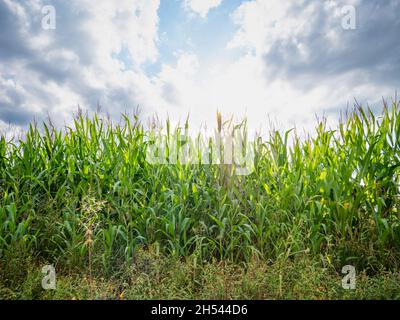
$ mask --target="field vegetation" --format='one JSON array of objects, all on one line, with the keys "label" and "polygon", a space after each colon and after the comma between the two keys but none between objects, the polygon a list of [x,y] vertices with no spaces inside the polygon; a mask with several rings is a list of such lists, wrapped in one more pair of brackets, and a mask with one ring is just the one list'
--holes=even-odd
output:
[{"label": "field vegetation", "polygon": [[[294,130],[283,132],[273,129],[267,138],[256,137],[251,140],[254,145],[254,167],[250,175],[236,175],[234,166],[222,164],[191,164],[178,162],[162,165],[149,163],[145,158],[154,140],[156,128],[143,125],[139,118],[125,116],[118,124],[99,116],[76,115],[72,126],[62,129],[55,128],[50,121],[39,125],[32,123],[26,135],[18,141],[0,137],[0,298],[7,299],[151,299],[157,298],[214,299],[308,299],[375,298],[400,299],[400,111],[398,102],[389,105],[385,104],[381,113],[373,113],[370,109],[358,107],[345,115],[335,129],[328,128],[324,120],[317,123],[315,132],[307,138],[300,138]],[[53,263],[57,272],[57,290],[43,290],[41,286],[41,267]],[[357,290],[344,290],[341,285],[341,270],[344,265],[353,265],[357,271]],[[164,129],[167,141],[188,128],[190,122],[172,129],[168,121]],[[226,123],[218,116],[218,131],[230,131],[233,123]],[[247,127],[244,122],[237,126],[245,136]],[[165,157],[172,146],[167,144]]]}]

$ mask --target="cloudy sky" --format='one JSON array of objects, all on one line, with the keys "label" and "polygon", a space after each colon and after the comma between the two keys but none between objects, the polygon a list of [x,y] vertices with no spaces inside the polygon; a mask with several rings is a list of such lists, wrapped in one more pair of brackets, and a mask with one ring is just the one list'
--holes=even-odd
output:
[{"label": "cloudy sky", "polygon": [[[34,118],[43,119],[50,115],[56,124],[62,125],[70,120],[78,105],[87,110],[96,110],[98,104],[116,119],[124,112],[130,112],[139,105],[145,118],[156,113],[162,118],[167,115],[175,121],[186,118],[188,112],[194,125],[215,122],[215,113],[218,108],[225,116],[247,117],[252,128],[267,127],[269,119],[274,119],[284,127],[293,126],[311,128],[317,115],[325,115],[334,121],[342,110],[356,98],[361,102],[379,106],[382,97],[390,99],[400,87],[400,0],[121,0],[0,0],[0,128],[17,127],[23,128]],[[55,9],[55,21],[48,5]]]}]

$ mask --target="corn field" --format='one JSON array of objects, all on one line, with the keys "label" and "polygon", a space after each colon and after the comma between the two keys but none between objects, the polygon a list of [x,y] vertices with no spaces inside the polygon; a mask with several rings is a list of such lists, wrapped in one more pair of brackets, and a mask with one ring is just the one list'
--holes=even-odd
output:
[{"label": "corn field", "polygon": [[[146,155],[156,135],[156,128],[143,125],[138,117],[124,116],[120,124],[113,123],[98,116],[77,115],[71,128],[57,129],[49,121],[40,125],[32,123],[24,138],[17,141],[0,138],[0,260],[4,266],[12,255],[30,256],[35,261],[46,261],[66,270],[92,270],[105,276],[115,274],[121,266],[134,263],[137,250],[156,247],[157,252],[180,260],[195,255],[199,264],[214,260],[245,264],[256,258],[268,262],[294,259],[298,256],[308,255],[339,270],[346,264],[351,264],[362,270],[397,269],[400,259],[400,112],[398,102],[385,106],[380,114],[359,107],[348,113],[334,129],[327,128],[324,120],[317,124],[315,134],[300,139],[295,131],[271,131],[267,139],[257,137],[252,140],[254,147],[254,168],[249,175],[237,176],[228,164],[188,164],[179,162],[161,165],[146,162]],[[170,149],[169,138],[180,134],[190,126],[171,128],[168,120],[165,127],[166,153]],[[218,118],[219,131],[227,125]],[[239,128],[246,135],[246,124],[242,123]]]}]

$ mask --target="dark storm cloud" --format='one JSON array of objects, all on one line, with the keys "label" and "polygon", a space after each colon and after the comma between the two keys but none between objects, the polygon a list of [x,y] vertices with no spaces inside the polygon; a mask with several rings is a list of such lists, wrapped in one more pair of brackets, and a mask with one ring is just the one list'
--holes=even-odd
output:
[{"label": "dark storm cloud", "polygon": [[[115,110],[117,105],[125,106],[132,104],[132,94],[118,88],[107,87],[108,92],[104,93],[104,88],[95,86],[83,77],[83,70],[96,65],[95,56],[95,41],[84,27],[90,13],[78,2],[60,0],[46,1],[10,1],[0,0],[0,120],[21,125],[28,123],[38,113],[32,110],[40,108],[45,113],[61,102],[49,89],[49,85],[53,84],[77,95],[81,100],[72,102],[88,108],[95,109],[104,95],[113,100]],[[57,18],[57,30],[44,30],[40,24],[43,17],[42,6],[51,4],[56,8]],[[51,38],[49,42],[36,44],[32,40],[40,35]],[[8,78],[13,78],[16,85],[12,86],[5,85]],[[101,76],[101,69],[97,72]],[[35,108],[31,107],[35,103]]]},{"label": "dark storm cloud", "polygon": [[0,1],[0,58],[1,63],[5,63],[9,59],[13,59],[21,57],[25,57],[29,54],[29,50],[24,43],[22,37],[19,33],[19,26],[18,21],[15,17],[10,11],[3,1]]},{"label": "dark storm cloud", "polygon": [[[30,111],[29,105],[26,105],[27,102],[24,96],[17,90],[13,90],[12,86],[8,86],[3,89],[3,94],[0,98],[0,118],[3,122],[12,124],[23,125],[27,123],[32,120],[36,116],[44,116],[41,112]],[[41,94],[40,90],[37,94]],[[5,96],[8,99],[4,99]]]},{"label": "dark storm cloud", "polygon": [[[50,107],[50,104],[55,102],[54,97],[49,96],[47,92],[40,89],[40,83],[24,82],[26,76],[34,74],[36,82],[45,84],[50,80],[60,83],[64,82],[70,75],[68,70],[61,70],[58,65],[57,61],[50,61],[44,58],[49,48],[43,48],[44,50],[35,50],[29,42],[31,35],[37,35],[44,31],[41,27],[42,14],[26,1],[11,3],[11,5],[16,4],[13,11],[4,1],[0,0],[0,81],[0,92],[2,93],[0,97],[0,120],[9,123],[20,125],[26,124],[36,116],[44,114],[35,112],[30,106],[34,102],[29,100],[34,96],[40,103],[44,111]],[[14,85],[5,85],[7,79],[13,79]],[[23,85],[23,90],[17,88],[17,85]]]},{"label": "dark storm cloud", "polygon": [[[21,108],[16,108],[14,103],[12,104],[7,104],[0,102],[0,119],[4,122],[8,124],[24,125],[26,124],[33,119],[34,113],[29,113],[25,110]],[[42,116],[42,114],[39,115]]]},{"label": "dark storm cloud", "polygon": [[[320,81],[329,81],[333,77],[357,71],[364,77],[358,78],[359,82],[377,83],[395,88],[400,86],[400,20],[399,16],[400,8],[400,1],[364,0],[356,7],[357,21],[356,30],[343,30],[341,23],[341,17],[332,20],[330,16],[332,12],[320,10],[318,16],[312,17],[312,32],[305,35],[300,35],[294,39],[278,39],[264,56],[268,71],[269,77],[280,76],[295,82],[302,87],[307,88],[318,85]],[[332,30],[337,32],[339,44],[337,47],[333,46],[326,34]],[[294,15],[301,16],[304,9],[312,1],[307,1],[303,6],[297,6],[291,9],[296,11]],[[297,43],[301,43],[308,51],[309,55],[306,60],[302,59],[301,53],[298,48]]]}]

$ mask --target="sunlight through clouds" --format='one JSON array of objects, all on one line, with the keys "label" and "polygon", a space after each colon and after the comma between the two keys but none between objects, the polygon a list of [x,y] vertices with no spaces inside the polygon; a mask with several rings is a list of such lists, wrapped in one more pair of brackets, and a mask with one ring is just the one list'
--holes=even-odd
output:
[{"label": "sunlight through clouds", "polygon": [[[252,130],[268,125],[268,119],[274,118],[282,129],[297,126],[311,131],[316,115],[327,115],[334,124],[341,112],[357,98],[360,102],[374,104],[383,97],[391,98],[399,87],[400,58],[399,20],[396,14],[400,8],[400,0],[387,1],[333,0],[320,1],[258,0],[245,1],[237,0],[184,0],[174,1],[162,0],[84,1],[40,0],[30,1],[0,0],[0,118],[3,127],[9,123],[24,128],[33,118],[44,119],[49,113],[60,126],[66,123],[78,106],[94,112],[99,104],[117,120],[123,112],[141,107],[143,119],[158,113],[163,119],[168,115],[175,122],[185,118],[189,112],[193,124],[199,126],[203,123],[214,124],[217,109],[227,116],[247,117]],[[56,30],[45,30],[41,27],[42,9],[46,5],[54,6],[57,18]],[[356,9],[357,18],[355,30],[346,30],[343,26],[343,7],[350,5]],[[193,14],[202,18],[193,20]]]}]

